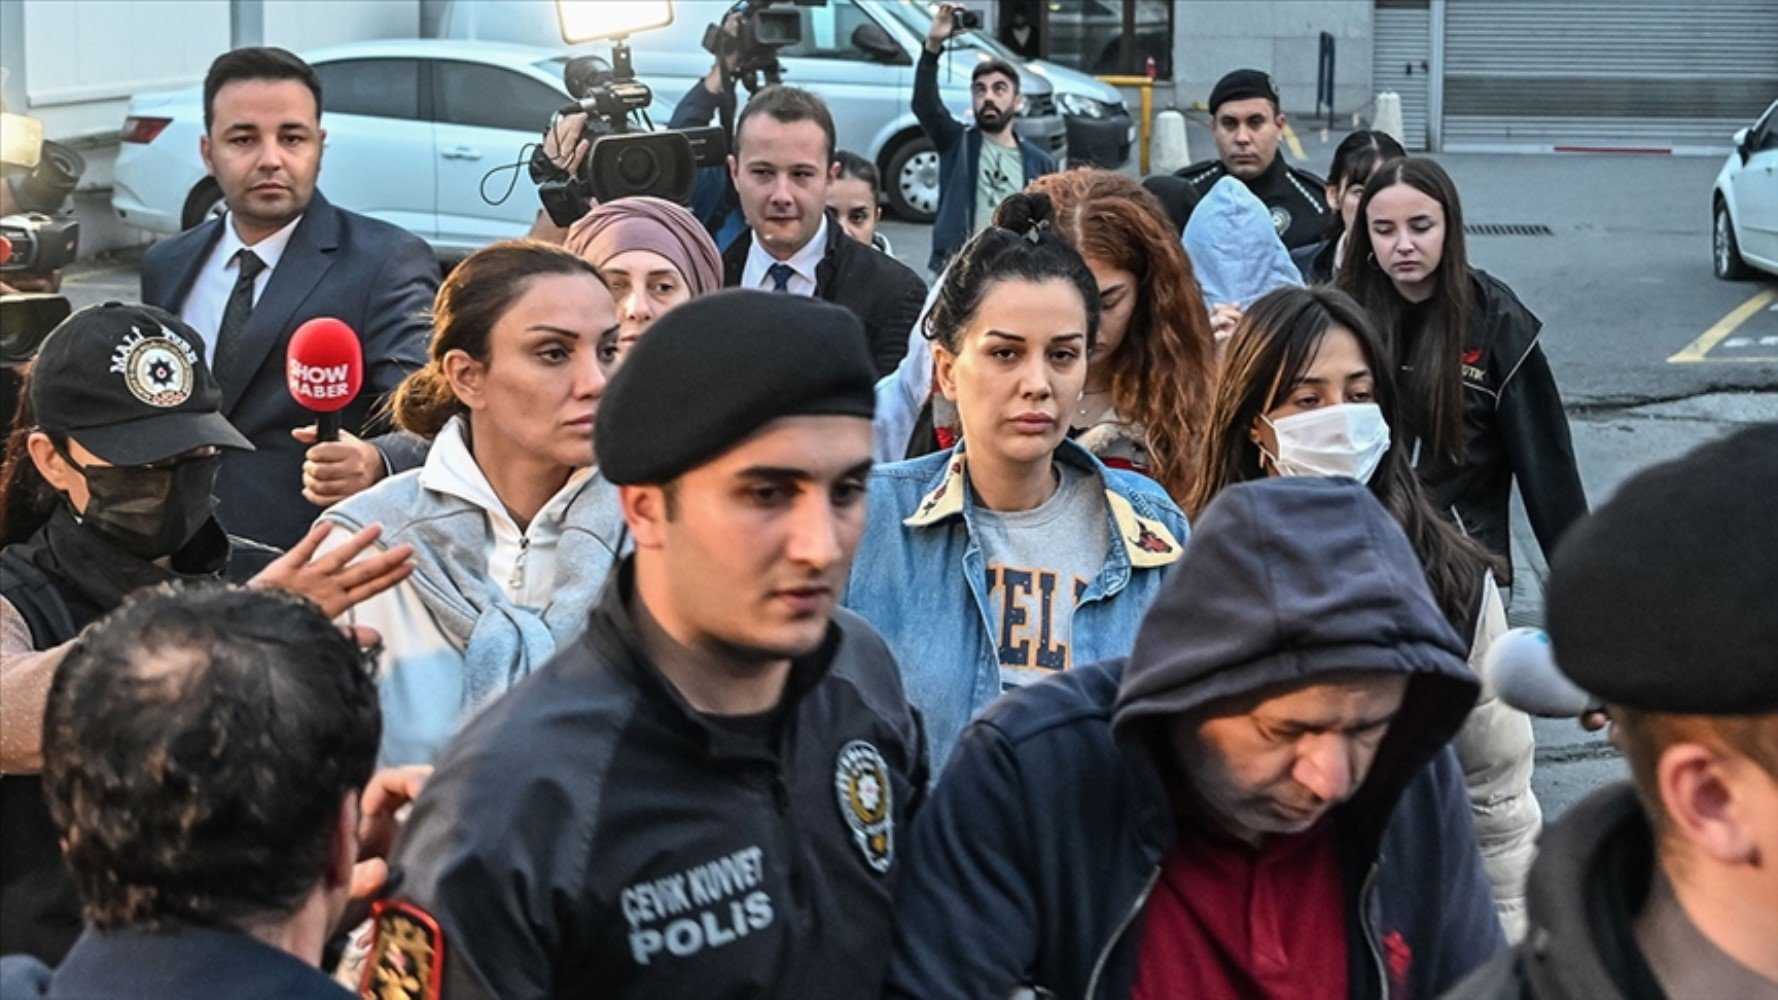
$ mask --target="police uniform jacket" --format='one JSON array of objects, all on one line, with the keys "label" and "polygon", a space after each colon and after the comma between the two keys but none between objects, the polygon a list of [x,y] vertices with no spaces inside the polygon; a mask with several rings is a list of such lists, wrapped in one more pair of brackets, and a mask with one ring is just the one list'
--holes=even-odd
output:
[{"label": "police uniform jacket", "polygon": [[442,997],[512,1000],[553,997],[870,997],[878,994],[892,940],[890,902],[905,830],[926,782],[921,736],[887,646],[860,618],[838,609],[820,648],[794,662],[772,734],[745,734],[693,710],[645,656],[626,601],[633,592],[633,560],[614,572],[583,635],[471,722],[444,753],[396,847],[394,864],[401,891],[379,908],[368,981],[374,989],[442,952]]},{"label": "police uniform jacket", "polygon": [[[1324,180],[1307,171],[1288,166],[1281,152],[1275,155],[1271,165],[1260,176],[1244,181],[1270,212],[1277,234],[1287,249],[1294,249],[1323,239],[1331,210],[1326,204]],[[1175,174],[1189,183],[1198,198],[1202,198],[1229,171],[1220,160],[1207,160],[1182,169]]]}]

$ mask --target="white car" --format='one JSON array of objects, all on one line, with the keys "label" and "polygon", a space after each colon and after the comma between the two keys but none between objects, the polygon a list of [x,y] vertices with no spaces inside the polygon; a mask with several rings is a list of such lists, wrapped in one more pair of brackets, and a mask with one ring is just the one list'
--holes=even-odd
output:
[{"label": "white car", "polygon": [[1778,102],[1774,102],[1752,128],[1738,131],[1734,138],[1736,148],[1716,178],[1712,202],[1714,272],[1719,279],[1734,280],[1750,277],[1753,268],[1778,276]]},{"label": "white car", "polygon": [[[323,100],[322,126],[327,133],[318,186],[334,204],[399,226],[426,240],[441,257],[460,257],[495,240],[524,235],[541,207],[526,165],[527,144],[538,143],[554,112],[571,102],[561,78],[565,58],[550,49],[499,43],[417,39],[368,41],[329,48],[306,55],[321,81]],[[161,233],[176,233],[199,223],[222,206],[220,190],[204,168],[198,147],[203,128],[202,87],[195,86],[176,91],[136,95],[130,103],[116,166],[113,206],[130,225]]]}]

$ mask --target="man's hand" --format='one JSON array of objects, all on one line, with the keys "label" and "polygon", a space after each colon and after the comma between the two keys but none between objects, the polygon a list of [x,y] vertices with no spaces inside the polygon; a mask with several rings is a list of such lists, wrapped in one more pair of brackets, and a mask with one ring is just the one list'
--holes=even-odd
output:
[{"label": "man's hand", "polygon": [[359,603],[394,586],[411,575],[413,546],[404,544],[352,562],[381,536],[381,525],[371,525],[354,534],[348,541],[318,559],[315,554],[320,544],[335,528],[329,521],[318,521],[299,543],[251,579],[248,586],[280,589],[305,597],[317,604],[329,618],[335,618]]},{"label": "man's hand", "polygon": [[370,487],[385,476],[386,466],[380,451],[373,445],[341,430],[338,441],[316,443],[316,427],[311,425],[292,430],[292,435],[300,442],[311,445],[306,453],[303,468],[303,495],[310,503],[325,507],[346,499]]},{"label": "man's hand", "polygon": [[59,291],[62,272],[58,269],[46,275],[42,275],[25,272],[16,272],[9,275],[9,281],[0,282],[0,294],[31,293],[55,293]]},{"label": "man's hand", "polygon": [[418,797],[433,768],[427,764],[380,770],[372,776],[360,799],[359,838],[359,858],[353,868],[349,885],[349,903],[347,916],[339,923],[344,929],[355,926],[368,916],[369,905],[377,898],[387,884],[389,871],[387,857],[399,828],[401,812]]},{"label": "man's hand", "polygon": [[588,115],[582,111],[559,117],[543,138],[543,153],[550,161],[569,175],[576,174],[590,147],[590,141],[583,137]]},{"label": "man's hand", "polygon": [[946,41],[968,30],[957,23],[955,13],[965,9],[962,3],[946,2],[940,4],[925,40],[925,47],[927,51],[937,55],[941,52]]},{"label": "man's hand", "polygon": [[1210,328],[1219,353],[1226,345],[1243,315],[1240,309],[1235,303],[1217,303],[1210,311]]}]

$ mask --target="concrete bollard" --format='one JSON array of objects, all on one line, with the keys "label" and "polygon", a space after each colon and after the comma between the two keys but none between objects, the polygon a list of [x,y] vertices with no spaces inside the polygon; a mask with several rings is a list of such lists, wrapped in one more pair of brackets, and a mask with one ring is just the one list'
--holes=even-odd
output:
[{"label": "concrete bollard", "polygon": [[1150,174],[1170,174],[1190,164],[1192,160],[1189,152],[1185,116],[1177,110],[1168,110],[1155,115],[1151,140]]},{"label": "concrete bollard", "polygon": [[1404,130],[1400,95],[1394,92],[1385,91],[1377,94],[1374,103],[1374,116],[1372,128],[1390,135],[1405,146]]}]

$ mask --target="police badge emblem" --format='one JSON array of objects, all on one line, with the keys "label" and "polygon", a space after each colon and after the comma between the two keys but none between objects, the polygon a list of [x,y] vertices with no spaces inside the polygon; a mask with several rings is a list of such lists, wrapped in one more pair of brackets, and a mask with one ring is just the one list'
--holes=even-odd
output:
[{"label": "police badge emblem", "polygon": [[1270,209],[1270,215],[1277,235],[1281,238],[1289,228],[1293,220],[1291,212],[1283,206],[1275,206]]},{"label": "police badge emblem", "polygon": [[439,1000],[443,979],[444,937],[435,920],[423,910],[407,902],[386,900],[376,903],[372,911],[373,934],[358,993],[365,1000]]},{"label": "police badge emblem", "polygon": [[841,748],[836,760],[835,785],[841,814],[868,865],[877,873],[887,873],[893,860],[892,785],[887,765],[879,751],[868,742],[853,740]]},{"label": "police badge emblem", "polygon": [[196,351],[175,333],[163,326],[150,333],[137,326],[113,354],[110,371],[122,375],[129,392],[143,403],[160,408],[177,407],[189,398],[194,387]]}]

